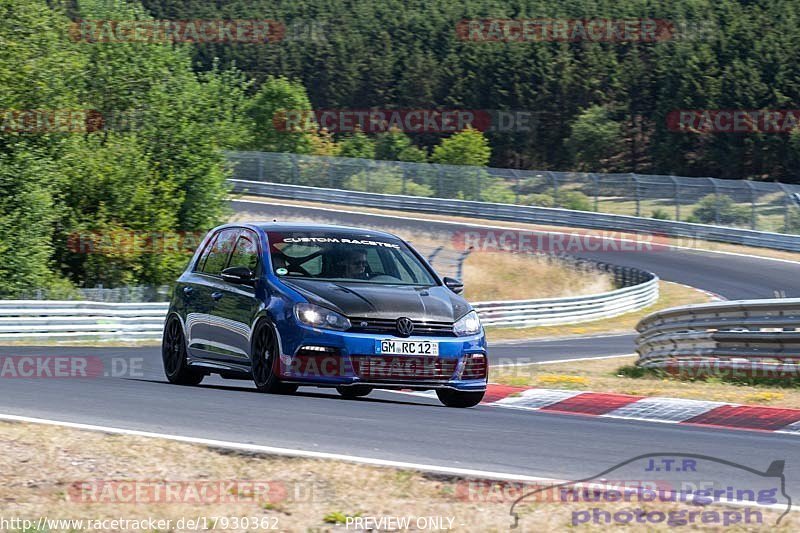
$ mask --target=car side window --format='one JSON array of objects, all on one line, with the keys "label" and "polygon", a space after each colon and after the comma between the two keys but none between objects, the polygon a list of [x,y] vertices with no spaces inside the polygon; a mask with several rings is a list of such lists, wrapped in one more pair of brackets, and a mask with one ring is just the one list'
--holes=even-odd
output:
[{"label": "car side window", "polygon": [[[311,275],[316,276],[320,274],[322,270],[322,255],[319,251],[319,247],[299,244],[288,244],[280,243],[272,247],[280,252],[272,255],[273,269],[286,268],[290,261],[295,267],[300,267]],[[302,262],[292,262],[293,258],[295,260],[312,255],[313,257]]]},{"label": "car side window", "polygon": [[418,283],[420,279],[425,279],[426,275],[427,275],[420,264],[410,263],[402,256],[393,250],[383,250],[387,256],[394,255],[396,260],[390,260],[389,264],[394,266],[393,272],[387,272],[387,274],[400,278],[405,283],[413,284]]},{"label": "car side window", "polygon": [[385,269],[377,248],[371,248],[366,251],[366,257],[368,264],[369,271],[371,275],[375,275],[386,274]]},{"label": "car side window", "polygon": [[196,272],[202,272],[206,261],[211,250],[216,240],[219,235],[219,231],[212,236],[206,244],[200,256],[195,265],[194,270]]},{"label": "car side window", "polygon": [[234,267],[239,266],[246,267],[255,273],[259,260],[258,247],[254,236],[251,232],[246,231],[241,234],[237,241],[230,260],[228,267]]},{"label": "car side window", "polygon": [[225,268],[230,254],[233,248],[240,230],[232,228],[221,231],[211,246],[207,256],[201,266],[201,271],[206,274],[217,275]]}]

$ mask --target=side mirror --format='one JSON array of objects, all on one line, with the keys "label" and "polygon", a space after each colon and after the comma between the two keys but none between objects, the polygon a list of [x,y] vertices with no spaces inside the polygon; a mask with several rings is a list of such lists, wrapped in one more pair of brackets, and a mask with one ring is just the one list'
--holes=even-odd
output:
[{"label": "side mirror", "polygon": [[464,287],[463,283],[459,280],[454,278],[448,277],[444,277],[443,281],[446,287],[447,287],[452,291],[457,294],[462,294]]},{"label": "side mirror", "polygon": [[236,284],[251,284],[254,280],[254,275],[253,271],[246,267],[242,266],[236,266],[224,269],[221,273],[222,279],[228,282]]}]

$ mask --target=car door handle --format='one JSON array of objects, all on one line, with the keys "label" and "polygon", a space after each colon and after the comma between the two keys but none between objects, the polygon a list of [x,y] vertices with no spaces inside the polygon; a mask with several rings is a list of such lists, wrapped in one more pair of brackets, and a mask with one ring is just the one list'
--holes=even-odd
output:
[{"label": "car door handle", "polygon": [[183,290],[184,294],[188,296],[192,294],[193,290],[193,288],[191,287],[184,287]]},{"label": "car door handle", "polygon": [[215,301],[217,301],[221,299],[223,297],[224,293],[222,292],[215,292],[211,294],[211,298]]}]

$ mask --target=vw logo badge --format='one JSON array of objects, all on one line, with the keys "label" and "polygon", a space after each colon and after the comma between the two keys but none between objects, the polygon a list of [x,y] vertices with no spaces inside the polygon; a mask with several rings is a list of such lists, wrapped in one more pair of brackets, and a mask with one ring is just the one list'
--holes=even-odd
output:
[{"label": "vw logo badge", "polygon": [[402,317],[397,319],[396,326],[397,331],[400,336],[404,337],[408,337],[413,333],[414,327],[412,320],[406,317]]}]

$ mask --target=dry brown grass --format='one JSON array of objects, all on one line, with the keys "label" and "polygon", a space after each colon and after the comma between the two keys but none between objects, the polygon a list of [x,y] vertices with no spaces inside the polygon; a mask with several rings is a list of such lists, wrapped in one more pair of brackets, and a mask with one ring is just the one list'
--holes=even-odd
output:
[{"label": "dry brown grass", "polygon": [[613,278],[604,272],[587,273],[572,269],[569,265],[556,259],[526,255],[518,255],[498,252],[492,253],[472,253],[464,263],[465,298],[472,301],[505,300],[562,297],[602,293],[614,289]]},{"label": "dry brown grass", "polygon": [[730,383],[717,379],[702,381],[687,381],[671,378],[648,376],[637,378],[626,377],[619,372],[620,368],[634,364],[637,356],[554,364],[496,368],[492,372],[492,381],[508,385],[618,393],[639,396],[654,396],[780,407],[800,408],[800,389],[761,385],[756,386]]},{"label": "dry brown grass", "polygon": [[[257,520],[266,519],[277,531],[345,531],[343,524],[333,523],[348,517],[424,517],[451,518],[453,531],[481,532],[508,531],[511,524],[510,505],[519,494],[527,493],[533,486],[504,490],[468,491],[466,481],[451,477],[433,476],[414,471],[358,465],[350,463],[236,453],[151,438],[113,435],[33,424],[0,422],[0,464],[3,474],[0,484],[0,499],[3,503],[3,519],[22,518],[38,521],[40,516],[63,519],[168,519],[173,522],[200,517],[249,517]],[[217,481],[268,481],[271,490],[257,493],[236,489],[224,494],[235,502],[199,504],[190,498],[188,502],[88,503],[75,499],[71,484],[90,481],[144,482],[152,486],[167,482],[210,483]],[[577,504],[532,502],[520,507],[520,532],[555,531],[571,528],[572,512],[596,506],[611,512],[628,508],[633,504]],[[779,529],[771,527],[777,515],[764,511],[764,520],[771,531],[796,531],[800,524],[795,514],[786,518]],[[666,511],[681,509],[678,504],[636,503],[642,509]],[[583,531],[605,531],[608,525],[580,526]],[[229,527],[225,531],[244,531],[249,529]],[[647,529],[666,530],[667,526],[656,526]],[[705,507],[722,511],[724,507]],[[734,526],[730,531],[745,531]]]}]

